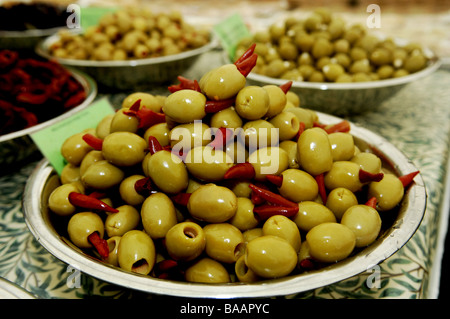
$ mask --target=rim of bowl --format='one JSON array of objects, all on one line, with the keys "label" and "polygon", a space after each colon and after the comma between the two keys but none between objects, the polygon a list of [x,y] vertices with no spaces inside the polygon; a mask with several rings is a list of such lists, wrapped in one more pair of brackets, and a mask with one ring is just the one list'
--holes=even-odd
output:
[{"label": "rim of bowl", "polygon": [[0,30],[0,38],[19,38],[40,37],[44,37],[52,35],[63,29],[68,28],[65,26],[57,26],[59,27],[55,27],[44,29],[31,29],[19,31],[14,31]]},{"label": "rim of bowl", "polygon": [[[420,173],[416,176],[415,183],[408,188],[401,206],[401,217],[374,243],[352,257],[321,269],[293,276],[253,283],[208,284],[179,282],[155,278],[131,273],[104,263],[71,247],[52,229],[46,224],[41,213],[41,209],[45,204],[41,203],[41,197],[46,184],[49,178],[54,172],[48,161],[44,159],[36,167],[25,186],[23,201],[23,206],[26,223],[35,238],[53,255],[62,261],[77,268],[81,271],[98,279],[130,289],[161,295],[198,298],[230,298],[269,297],[294,294],[322,287],[351,277],[366,271],[392,255],[405,245],[418,229],[425,213],[427,195],[424,182]],[[391,164],[398,174],[406,174],[418,170],[409,159],[397,148],[382,137],[368,130],[351,123],[351,128],[353,135],[379,152]],[[342,119],[318,112],[321,121],[327,124],[336,123]]]},{"label": "rim of bowl", "polygon": [[54,34],[39,42],[36,47],[35,50],[37,54],[45,58],[55,60],[64,65],[87,67],[133,67],[145,65],[154,65],[176,61],[185,59],[199,55],[208,51],[218,46],[218,40],[211,34],[209,42],[201,47],[186,51],[176,54],[159,57],[129,60],[113,61],[105,61],[83,60],[59,58],[55,57],[49,53],[49,46],[60,38],[58,34]]},{"label": "rim of bowl", "polygon": [[0,136],[0,143],[5,141],[12,140],[16,138],[31,134],[56,123],[71,116],[76,113],[89,106],[95,98],[97,94],[97,85],[93,78],[83,72],[69,67],[65,67],[83,87],[86,93],[86,99],[82,103],[75,107],[65,112],[58,116],[46,121],[31,127],[14,132],[3,135]]}]

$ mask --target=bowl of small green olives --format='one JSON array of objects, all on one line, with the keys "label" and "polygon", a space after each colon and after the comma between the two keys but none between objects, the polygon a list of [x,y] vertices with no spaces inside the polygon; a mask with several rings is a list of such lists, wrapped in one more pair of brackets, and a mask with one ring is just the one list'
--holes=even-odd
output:
[{"label": "bowl of small green olives", "polygon": [[[265,30],[257,30],[250,36],[242,39],[237,43],[236,56],[240,55],[251,43],[257,43],[258,63],[248,77],[249,82],[257,85],[272,84],[280,85],[287,80],[293,80],[292,90],[299,94],[303,106],[334,115],[343,116],[373,111],[407,85],[431,74],[440,67],[441,61],[431,50],[411,41],[393,38],[373,31],[360,24],[348,25],[343,18],[333,15],[328,10],[318,9],[303,19],[292,17],[273,24]],[[226,57],[227,61],[235,58]]]},{"label": "bowl of small green olives", "polygon": [[214,48],[217,44],[210,32],[204,28],[197,28],[185,22],[181,14],[177,12],[163,13],[155,13],[146,9],[123,8],[123,9],[103,15],[97,24],[84,30],[73,32],[65,30],[46,38],[37,45],[36,51],[39,55],[57,60],[61,64],[77,68],[91,75],[101,87],[106,89],[143,90],[156,83],[164,83],[176,80],[177,76],[188,70],[200,55]]},{"label": "bowl of small green olives", "polygon": [[[426,204],[426,191],[424,182],[413,163],[398,149],[382,137],[368,130],[325,113],[313,112],[317,120],[330,129],[350,125],[351,136],[338,134],[329,140],[335,145],[340,140],[353,140],[350,154],[358,149],[350,161],[340,161],[337,153],[334,162],[350,167],[364,167],[365,174],[359,180],[372,180],[373,187],[365,184],[366,191],[374,197],[378,196],[377,186],[384,179],[387,183],[378,187],[389,191],[397,199],[377,198],[377,208],[371,204],[355,205],[358,192],[352,188],[353,181],[342,181],[349,170],[336,165],[323,177],[328,189],[327,209],[323,208],[315,178],[303,176],[301,185],[307,185],[299,195],[312,196],[309,200],[295,198],[299,193],[278,183],[278,189],[283,198],[256,186],[262,183],[270,190],[268,179],[259,179],[251,189],[257,195],[254,199],[249,192],[249,183],[219,183],[214,175],[221,168],[213,163],[189,169],[189,174],[201,174],[206,170],[211,181],[205,182],[195,178],[183,179],[183,164],[179,158],[149,142],[150,156],[130,156],[134,162],[125,164],[119,156],[114,156],[109,152],[132,136],[134,148],[145,148],[145,140],[123,132],[125,139],[115,137],[115,145],[111,150],[107,137],[103,138],[102,151],[107,161],[95,150],[86,161],[78,166],[68,164],[68,174],[59,176],[46,159],[37,164],[26,185],[23,200],[24,216],[29,229],[42,246],[60,260],[75,267],[85,274],[124,287],[159,295],[201,298],[233,298],[281,296],[307,291],[343,280],[369,270],[396,252],[412,237],[422,221]],[[286,210],[268,218],[262,224],[255,218],[258,195],[287,205]],[[312,138],[325,141],[322,129],[310,127],[301,134],[295,146],[303,148],[303,142]],[[290,143],[286,143],[285,160],[287,169],[281,175],[285,181],[296,180],[290,175],[298,164],[290,155]],[[162,142],[166,137],[165,121],[151,127],[154,136]],[[96,166],[113,173],[111,179],[103,180],[91,170]],[[159,190],[140,196],[136,189],[152,189],[145,176],[151,177]],[[297,214],[288,218],[290,208],[288,198],[298,203]],[[273,209],[273,205],[261,205],[257,213],[260,217]],[[84,188],[95,184],[98,191],[86,196],[82,195]],[[331,239],[338,248],[328,252],[324,236]],[[359,225],[372,230],[355,235],[348,229],[356,229]],[[111,129],[110,119],[101,122],[95,130],[100,137],[106,121]],[[186,192],[179,192],[177,180],[186,180]],[[241,167],[235,166],[240,179],[249,178]],[[101,210],[93,210],[95,198],[102,198]],[[75,215],[72,206],[64,204],[69,196],[72,204],[81,207]],[[409,176],[408,186],[404,186],[396,176]],[[116,198],[123,198],[127,204],[120,206],[112,204]],[[85,169],[81,183],[73,172]],[[377,182],[371,178],[379,175],[381,166],[384,178]],[[347,205],[353,206],[357,213],[342,210]],[[308,166],[306,156],[300,162],[305,171]],[[119,235],[121,224],[131,229]],[[136,172],[136,163],[144,169],[144,174]],[[105,247],[92,253],[92,246]],[[277,183],[277,179],[272,173],[270,180]],[[313,226],[315,218],[322,221]],[[364,216],[359,222],[355,215]],[[333,186],[338,194],[331,194]],[[190,215],[182,216],[188,209]],[[228,123],[234,117],[227,116]]]}]

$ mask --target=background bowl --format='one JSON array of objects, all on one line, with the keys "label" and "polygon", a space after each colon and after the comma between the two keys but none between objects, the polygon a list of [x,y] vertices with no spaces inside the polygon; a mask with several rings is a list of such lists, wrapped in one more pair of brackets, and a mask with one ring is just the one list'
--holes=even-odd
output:
[{"label": "background bowl", "polygon": [[217,41],[213,39],[207,44],[198,48],[177,54],[160,57],[142,59],[118,61],[99,61],[68,59],[56,58],[49,53],[49,48],[51,44],[58,40],[59,35],[53,35],[40,42],[36,48],[37,54],[46,58],[56,60],[61,64],[66,66],[75,67],[91,75],[97,81],[98,85],[107,88],[126,90],[133,89],[134,91],[147,88],[153,84],[158,84],[175,81],[177,77],[190,68],[199,57],[202,54],[217,46]]},{"label": "background bowl", "polygon": [[0,48],[4,49],[17,50],[34,50],[38,43],[42,41],[46,38],[50,36],[55,34],[61,30],[65,29],[68,27],[63,26],[59,27],[45,29],[33,29],[21,31],[8,31],[0,30]]},{"label": "background bowl", "polygon": [[[43,160],[38,165],[33,172],[26,185],[23,200],[23,209],[26,223],[31,232],[43,247],[60,260],[75,267],[85,274],[120,286],[150,293],[182,297],[219,298],[264,297],[287,295],[307,291],[334,283],[348,278],[368,270],[392,255],[402,247],[413,235],[419,226],[424,215],[426,204],[426,192],[423,180],[420,174],[416,176],[415,181],[406,191],[397,215],[393,220],[388,222],[378,238],[374,243],[358,252],[349,258],[321,269],[275,280],[269,280],[248,284],[239,283],[223,284],[204,284],[180,282],[160,279],[134,274],[104,263],[74,247],[58,230],[61,226],[51,222],[52,218],[47,205],[49,194],[59,185],[59,177],[47,161]],[[351,124],[351,131],[355,139],[355,144],[363,150],[369,148],[384,160],[384,165],[388,167],[398,175],[403,175],[417,170],[410,160],[394,146],[381,137],[363,128]],[[318,112],[319,120],[325,124],[333,124],[342,120],[338,118]]]},{"label": "background bowl", "polygon": [[83,87],[86,93],[86,99],[81,104],[58,116],[52,119],[31,127],[0,136],[0,166],[6,169],[8,165],[22,161],[37,151],[37,147],[29,136],[31,134],[56,123],[71,116],[88,107],[95,98],[97,94],[97,86],[95,81],[89,76],[79,71],[72,69],[68,69],[74,77]]}]

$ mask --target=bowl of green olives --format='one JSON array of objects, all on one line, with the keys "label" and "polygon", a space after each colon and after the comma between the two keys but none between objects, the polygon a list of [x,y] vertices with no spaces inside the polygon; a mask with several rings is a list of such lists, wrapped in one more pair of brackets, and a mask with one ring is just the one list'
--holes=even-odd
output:
[{"label": "bowl of green olives", "polygon": [[[414,234],[422,221],[426,204],[426,191],[423,179],[414,165],[402,152],[382,137],[366,129],[331,115],[312,111],[323,127],[334,128],[350,125],[351,135],[338,134],[329,140],[333,145],[351,140],[351,161],[341,161],[338,153],[324,178],[328,199],[320,199],[319,182],[305,173],[295,177],[299,163],[306,170],[311,159],[292,157],[292,145],[303,149],[302,154],[309,153],[303,144],[316,138],[326,144],[327,136],[317,127],[310,127],[301,134],[297,142],[284,144],[283,153],[286,169],[277,176],[272,174],[249,184],[244,170],[236,164],[238,180],[231,183],[221,182],[215,174],[223,167],[211,160],[210,165],[188,166],[189,175],[178,157],[152,143],[152,138],[141,139],[128,132],[120,132],[111,139],[104,137],[100,157],[97,150],[89,155],[86,162],[74,167],[84,171],[81,184],[73,174],[59,176],[46,159],[37,164],[26,185],[23,200],[25,221],[38,242],[60,260],[75,267],[85,274],[124,287],[159,295],[201,298],[226,298],[267,297],[293,294],[325,286],[367,271],[398,251]],[[152,149],[147,157],[140,151],[126,158],[133,162],[123,163],[123,157],[112,154],[119,149],[118,145],[132,140],[134,149]],[[261,205],[257,211],[255,202],[262,198],[277,201],[287,207],[262,222],[259,218],[273,210],[273,205]],[[368,202],[357,206],[358,188],[365,182],[364,190],[377,200],[376,207]],[[165,137],[164,121],[149,128],[161,142]],[[354,168],[365,167],[357,182],[342,177]],[[104,172],[112,172],[111,179],[103,180],[93,170],[94,166]],[[380,198],[378,189],[388,189],[395,199]],[[301,186],[277,184],[281,175],[284,182],[302,180]],[[296,204],[296,215],[289,215],[292,200]],[[338,246],[330,251],[325,236]],[[356,234],[351,231],[359,226],[369,231]],[[97,190],[90,195],[84,190],[95,184]],[[64,204],[72,196],[70,203],[81,208],[74,214],[73,206]],[[408,176],[409,182],[400,184],[398,176]],[[206,170],[208,182],[188,175],[203,176]],[[99,198],[103,199],[95,211],[91,205]],[[274,192],[264,190],[271,189],[269,180],[278,186]],[[100,137],[104,121],[95,130]],[[145,196],[136,189],[151,190]],[[123,224],[130,230],[118,233]],[[124,199],[121,205],[113,203],[119,198]],[[305,187],[302,192],[295,191],[296,187]],[[158,191],[151,191],[154,182]],[[384,175],[380,181],[380,166]],[[311,198],[296,198],[299,194]],[[184,184],[179,192],[180,179]],[[249,187],[256,196],[250,196]],[[322,155],[315,162],[322,162]],[[227,116],[228,123],[234,117]]]},{"label": "bowl of green olives", "polygon": [[[273,24],[265,30],[255,31],[252,35],[242,39],[237,43],[236,56],[240,55],[252,42],[257,44],[258,63],[248,77],[249,82],[257,85],[272,84],[280,85],[287,80],[293,80],[292,90],[299,94],[303,106],[333,115],[342,116],[374,111],[385,101],[392,97],[400,90],[410,83],[418,80],[431,74],[441,66],[441,60],[430,50],[417,43],[403,39],[391,38],[383,34],[377,33],[360,24],[348,25],[343,18],[333,15],[328,10],[318,9],[303,19],[292,17]],[[227,61],[235,58],[226,57]]]},{"label": "bowl of green olives", "polygon": [[91,75],[105,89],[143,90],[153,84],[170,82],[176,80],[177,76],[189,69],[202,54],[214,48],[217,44],[210,31],[205,28],[197,28],[185,22],[183,18],[179,12],[162,13],[155,13],[144,8],[125,8],[106,14],[100,18],[98,24],[75,32],[64,30],[45,39],[36,46],[37,54],[49,58],[55,59],[61,64],[77,68]]}]

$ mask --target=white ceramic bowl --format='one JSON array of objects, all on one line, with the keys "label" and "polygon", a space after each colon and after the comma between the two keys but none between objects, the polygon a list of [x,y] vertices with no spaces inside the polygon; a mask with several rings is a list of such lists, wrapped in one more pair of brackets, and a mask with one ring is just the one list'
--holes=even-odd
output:
[{"label": "white ceramic bowl", "polygon": [[[58,225],[52,223],[52,215],[49,211],[47,203],[50,192],[59,185],[59,177],[47,161],[43,160],[37,166],[26,184],[23,200],[23,209],[26,223],[34,236],[49,252],[62,261],[77,268],[83,273],[108,282],[124,287],[155,294],[183,297],[220,298],[265,297],[294,294],[324,286],[343,280],[368,270],[392,255],[400,249],[413,235],[421,223],[426,208],[426,192],[423,180],[420,174],[416,176],[413,184],[408,188],[400,205],[397,217],[382,232],[375,242],[346,260],[333,264],[321,269],[275,280],[267,280],[254,283],[204,284],[180,282],[153,278],[149,276],[138,275],[107,264],[75,248],[70,244],[68,239],[61,236],[62,232],[58,232]],[[363,149],[369,148],[374,150],[396,174],[403,175],[417,170],[408,158],[394,146],[381,137],[365,129],[352,124],[351,131],[355,139],[356,144]],[[319,112],[319,120],[325,124],[337,123],[341,119]]]},{"label": "white ceramic bowl", "polygon": [[155,84],[167,83],[175,81],[177,77],[190,68],[201,55],[217,46],[217,41],[213,39],[204,46],[177,54],[159,57],[141,59],[118,61],[97,61],[55,58],[49,52],[50,45],[59,39],[59,35],[53,35],[40,42],[36,48],[37,54],[46,58],[55,60],[63,65],[77,68],[92,76],[97,82],[100,87],[104,87],[109,89],[134,90],[141,90],[149,89]]}]

